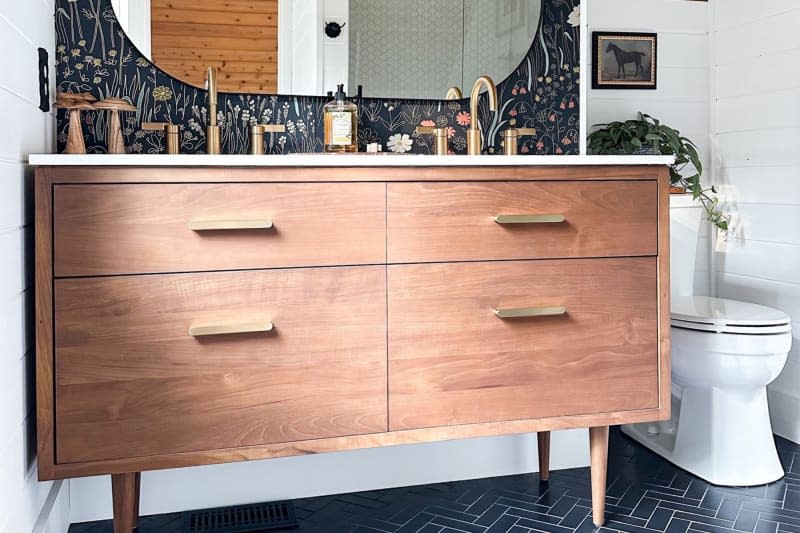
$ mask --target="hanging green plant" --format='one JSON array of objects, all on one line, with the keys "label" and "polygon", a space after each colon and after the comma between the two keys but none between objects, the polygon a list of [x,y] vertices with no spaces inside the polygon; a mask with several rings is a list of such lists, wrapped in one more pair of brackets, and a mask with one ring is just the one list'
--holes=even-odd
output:
[{"label": "hanging green plant", "polygon": [[[719,209],[719,201],[715,187],[703,188],[701,181],[703,167],[695,144],[689,139],[680,135],[679,131],[665,125],[650,115],[639,113],[639,119],[595,125],[599,128],[588,136],[588,154],[593,155],[645,154],[662,155],[673,155],[676,161],[670,168],[670,179],[672,187],[682,187],[692,194],[694,199],[700,201],[706,212],[706,219],[722,231],[728,230],[730,217]],[[683,175],[690,165],[694,172]]]}]

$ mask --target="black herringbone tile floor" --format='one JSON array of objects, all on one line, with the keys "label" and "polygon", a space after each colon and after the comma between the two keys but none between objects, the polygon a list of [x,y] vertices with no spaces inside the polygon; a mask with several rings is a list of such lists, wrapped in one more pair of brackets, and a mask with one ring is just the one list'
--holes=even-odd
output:
[{"label": "black herringbone tile floor", "polygon": [[[565,533],[592,531],[589,470],[584,468],[552,472],[549,483],[540,483],[537,474],[512,476],[295,500],[301,532],[338,533],[455,533],[522,533],[526,532]],[[675,467],[621,434],[618,430],[611,430],[606,524],[600,533],[800,533],[800,446],[779,438],[777,444],[787,474],[784,480],[765,486],[735,489],[712,486]],[[142,518],[138,533],[180,533],[180,513]],[[111,521],[72,525],[68,533],[113,533]]]}]

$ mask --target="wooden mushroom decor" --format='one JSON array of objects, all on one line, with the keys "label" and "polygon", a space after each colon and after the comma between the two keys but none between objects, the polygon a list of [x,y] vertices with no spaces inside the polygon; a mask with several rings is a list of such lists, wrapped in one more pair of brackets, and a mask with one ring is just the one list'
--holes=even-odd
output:
[{"label": "wooden mushroom decor", "polygon": [[81,111],[94,109],[92,102],[96,101],[95,97],[89,93],[59,93],[56,98],[55,107],[69,110],[69,123],[67,144],[64,153],[71,154],[86,154],[86,149],[82,130],[81,115]]},{"label": "wooden mushroom decor", "polygon": [[122,99],[112,98],[107,98],[93,105],[96,109],[110,111],[110,115],[107,128],[107,153],[112,154],[126,154],[126,149],[119,113],[122,112],[134,112],[138,109],[133,105]]}]

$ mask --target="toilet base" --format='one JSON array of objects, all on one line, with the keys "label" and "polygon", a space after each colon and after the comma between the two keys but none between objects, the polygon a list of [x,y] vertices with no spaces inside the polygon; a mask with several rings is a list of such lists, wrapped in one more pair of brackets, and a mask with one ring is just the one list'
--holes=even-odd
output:
[{"label": "toilet base", "polygon": [[769,417],[766,388],[735,388],[731,389],[684,387],[680,400],[673,395],[673,417],[670,421],[622,426],[622,432],[676,465],[710,483],[723,486],[751,486],[771,483],[783,478],[784,472],[777,453]]}]

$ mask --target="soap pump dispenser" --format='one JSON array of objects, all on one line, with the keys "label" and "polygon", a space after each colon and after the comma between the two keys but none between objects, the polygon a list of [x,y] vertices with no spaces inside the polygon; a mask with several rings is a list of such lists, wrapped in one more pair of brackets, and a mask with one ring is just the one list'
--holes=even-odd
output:
[{"label": "soap pump dispenser", "polygon": [[356,105],[346,100],[343,84],[339,84],[334,99],[324,106],[323,112],[324,116],[324,151],[332,153],[349,153],[358,151],[357,133],[358,121],[358,109]]}]

